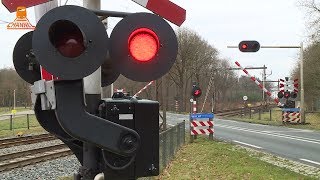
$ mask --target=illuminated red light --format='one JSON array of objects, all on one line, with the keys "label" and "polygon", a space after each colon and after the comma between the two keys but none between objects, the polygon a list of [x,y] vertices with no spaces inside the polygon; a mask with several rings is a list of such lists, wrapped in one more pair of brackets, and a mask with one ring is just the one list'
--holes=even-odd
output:
[{"label": "illuminated red light", "polygon": [[291,97],[290,96],[290,92],[285,92],[284,94],[285,98]]},{"label": "illuminated red light", "polygon": [[247,44],[243,44],[242,47],[242,49],[247,49],[248,48]]},{"label": "illuminated red light", "polygon": [[196,94],[196,96],[200,94],[202,92],[200,90],[196,90],[194,93],[195,96]]},{"label": "illuminated red light", "polygon": [[147,28],[140,28],[131,33],[129,37],[128,42],[129,50],[130,54],[135,60],[144,62],[152,60],[156,55],[158,53],[159,47],[159,39],[157,35],[151,30]]}]

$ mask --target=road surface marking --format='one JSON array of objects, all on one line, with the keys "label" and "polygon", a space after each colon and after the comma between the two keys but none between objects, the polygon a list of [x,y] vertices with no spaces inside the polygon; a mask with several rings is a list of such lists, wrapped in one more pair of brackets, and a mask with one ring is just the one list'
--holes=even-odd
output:
[{"label": "road surface marking", "polygon": [[263,149],[261,147],[250,144],[239,141],[233,140],[234,142],[248,146],[253,147],[259,149]]},{"label": "road surface marking", "polygon": [[293,131],[294,130],[288,131],[275,131],[272,130],[268,131],[262,131],[260,132],[273,133],[282,133],[280,132],[285,133],[293,133],[302,132],[306,132],[304,131],[299,130]]},{"label": "road surface marking", "polygon": [[255,133],[268,135],[273,136],[286,138],[291,139],[304,141],[308,142],[312,142],[318,144],[320,144],[320,140],[316,139],[301,137],[291,135],[276,133],[268,133],[266,132],[253,129],[249,129],[240,127],[233,126],[219,125],[215,125],[217,126],[224,127],[232,129],[245,131],[249,132],[253,132]]},{"label": "road surface marking", "polygon": [[251,132],[259,134],[267,135],[277,137],[291,139],[301,141],[308,142],[316,144],[320,144],[319,140],[307,138],[300,137],[287,135],[283,134],[273,133],[266,133],[261,131],[250,129],[242,128],[231,126],[220,125],[216,125],[216,126],[221,127],[223,127],[236,130],[248,132]]},{"label": "road surface marking", "polygon": [[300,159],[300,160],[314,164],[319,165],[320,165],[320,163],[318,162],[306,159]]}]

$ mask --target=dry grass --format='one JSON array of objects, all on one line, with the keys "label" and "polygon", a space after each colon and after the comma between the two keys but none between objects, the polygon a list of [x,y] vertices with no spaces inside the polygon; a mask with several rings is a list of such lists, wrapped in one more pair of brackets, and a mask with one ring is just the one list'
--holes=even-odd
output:
[{"label": "dry grass", "polygon": [[262,161],[257,157],[250,155],[248,151],[236,149],[233,145],[225,143],[213,141],[209,141],[203,138],[199,138],[195,143],[189,144],[184,147],[177,153],[176,157],[172,162],[157,179],[171,180],[178,180],[197,179],[201,180],[222,179],[314,179],[309,177],[292,172],[287,169],[278,167]]}]

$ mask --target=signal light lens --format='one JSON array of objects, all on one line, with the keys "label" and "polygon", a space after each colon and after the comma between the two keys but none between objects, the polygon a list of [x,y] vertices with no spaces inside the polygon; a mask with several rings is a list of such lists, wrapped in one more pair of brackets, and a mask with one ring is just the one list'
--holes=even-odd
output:
[{"label": "signal light lens", "polygon": [[297,99],[297,93],[295,92],[291,92],[291,96],[290,94],[291,98],[295,99],[296,97]]},{"label": "signal light lens", "polygon": [[284,94],[285,99],[286,98],[289,98],[290,96],[290,92],[286,91]]},{"label": "signal light lens", "polygon": [[197,96],[202,93],[201,92],[200,90],[196,90],[194,93],[195,96]]},{"label": "signal light lens", "polygon": [[242,49],[247,49],[248,48],[247,44],[243,44],[242,47]]},{"label": "signal light lens", "polygon": [[159,39],[155,32],[147,28],[139,28],[130,34],[128,41],[129,50],[130,54],[134,59],[138,61],[145,62],[152,60],[156,55],[158,53],[159,47],[160,46]]},{"label": "signal light lens", "polygon": [[66,20],[59,20],[54,23],[50,26],[49,33],[49,38],[53,46],[64,56],[70,58],[74,58],[79,56],[83,53],[85,49],[84,38],[82,33],[80,29],[73,22]]}]

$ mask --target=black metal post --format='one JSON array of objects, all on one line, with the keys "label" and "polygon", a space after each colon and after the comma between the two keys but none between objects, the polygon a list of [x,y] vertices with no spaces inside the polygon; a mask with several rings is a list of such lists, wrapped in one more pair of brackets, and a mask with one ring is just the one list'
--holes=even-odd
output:
[{"label": "black metal post", "polygon": [[27,114],[27,128],[29,131],[30,127],[29,118],[29,114]]},{"label": "black metal post", "polygon": [[[91,144],[84,142],[83,145],[83,165],[80,169],[80,173],[82,178],[82,180],[85,180],[94,179],[95,176],[100,173],[99,170],[99,155],[100,149],[95,146]],[[99,94],[86,94],[87,112],[94,115],[98,115],[97,113],[97,109],[99,105],[99,101],[101,100],[101,95]]]},{"label": "black metal post", "polygon": [[14,129],[13,128],[13,115],[10,115],[10,130]]},{"label": "black metal post", "polygon": [[259,120],[261,120],[261,109],[259,107]]},{"label": "black metal post", "polygon": [[272,109],[268,110],[270,111],[270,122],[272,119]]}]

